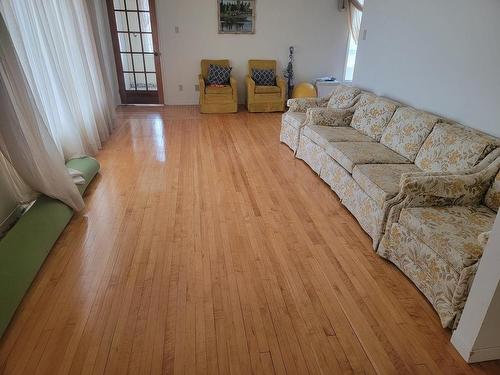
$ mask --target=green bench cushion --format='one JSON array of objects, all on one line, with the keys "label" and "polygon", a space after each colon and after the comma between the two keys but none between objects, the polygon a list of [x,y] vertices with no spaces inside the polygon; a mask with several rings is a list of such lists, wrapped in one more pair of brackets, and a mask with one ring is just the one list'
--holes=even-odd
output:
[{"label": "green bench cushion", "polygon": [[82,185],[78,185],[78,188],[81,194],[83,194],[90,183],[97,174],[99,172],[100,166],[97,160],[89,157],[85,157],[83,158],[73,159],[68,161],[66,164],[67,167],[80,171],[83,175],[84,180],[85,179],[86,183]]},{"label": "green bench cushion", "polygon": [[[73,210],[58,200],[42,195],[36,201],[33,205],[19,220],[0,242],[0,336],[3,334],[17,308],[51,249],[73,215]],[[71,159],[66,165],[83,173],[86,184],[77,186],[82,194],[98,172],[100,167],[98,162],[92,158]]]}]

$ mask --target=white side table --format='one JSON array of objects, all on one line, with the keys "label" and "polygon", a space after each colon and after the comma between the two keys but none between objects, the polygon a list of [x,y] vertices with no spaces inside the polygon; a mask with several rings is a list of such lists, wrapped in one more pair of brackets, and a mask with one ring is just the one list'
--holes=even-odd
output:
[{"label": "white side table", "polygon": [[335,87],[336,86],[340,84],[342,82],[336,81],[316,81],[315,84],[317,92],[318,97],[325,97],[330,95],[333,91]]}]

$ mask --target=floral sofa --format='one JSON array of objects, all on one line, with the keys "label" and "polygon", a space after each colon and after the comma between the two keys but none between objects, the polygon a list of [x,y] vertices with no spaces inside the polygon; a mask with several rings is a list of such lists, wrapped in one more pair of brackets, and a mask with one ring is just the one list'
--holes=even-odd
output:
[{"label": "floral sofa", "polygon": [[309,116],[307,123],[313,123],[320,122],[325,125],[340,126],[348,127],[351,121],[355,106],[359,98],[360,90],[356,88],[346,86],[342,86],[341,90],[337,90],[334,96],[322,98],[305,98],[288,100],[289,110],[282,115],[282,125],[280,135],[280,141],[286,144],[295,152],[298,146],[300,133],[306,122],[306,116]]},{"label": "floral sofa", "polygon": [[500,205],[500,149],[497,149],[475,168],[460,173],[406,176],[402,181],[399,196],[400,203],[392,207],[388,219],[387,230],[377,250],[378,254],[392,262],[408,276],[427,298],[437,311],[443,326],[453,328],[458,322],[481,257]]},{"label": "floral sofa", "polygon": [[[446,230],[442,235],[444,240],[428,245],[430,250],[439,257],[449,268],[439,277],[427,278],[424,284],[419,281],[423,273],[431,274],[434,263],[414,259],[414,250],[398,235],[392,236],[394,231],[406,228],[408,211],[401,208],[411,200],[407,195],[409,191],[405,182],[412,178],[430,182],[424,178],[448,178],[452,181],[454,176],[478,173],[491,167],[500,144],[498,139],[475,130],[445,120],[439,117],[353,87],[339,85],[330,98],[309,99],[293,99],[288,101],[289,111],[283,115],[280,140],[293,150],[296,157],[307,163],[332,189],[370,237],[379,254],[392,261],[421,289],[437,310],[444,325],[451,327],[465,300],[456,288],[464,288],[465,277],[459,283],[461,268],[453,268],[453,251],[438,249],[432,247],[450,247],[451,238],[446,237]],[[448,300],[443,308],[442,296],[438,297],[428,290],[446,290]],[[491,215],[482,222],[482,233],[492,226]],[[425,263],[416,267],[409,259]],[[422,227],[424,222],[431,224],[424,219],[415,226]],[[404,243],[409,246],[403,250],[399,244]],[[492,181],[485,179],[483,188]],[[428,190],[433,191],[433,184],[429,183]],[[384,238],[386,227],[390,229]],[[407,259],[400,260],[404,253]],[[452,301],[455,292],[457,301]],[[399,222],[402,214],[404,223]],[[426,241],[418,237],[422,244]],[[383,237],[383,245],[378,246]]]}]

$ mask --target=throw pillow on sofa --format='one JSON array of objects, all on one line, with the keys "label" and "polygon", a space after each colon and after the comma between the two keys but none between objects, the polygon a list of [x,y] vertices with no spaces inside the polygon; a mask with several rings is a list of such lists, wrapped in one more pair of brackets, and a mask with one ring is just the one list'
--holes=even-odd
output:
[{"label": "throw pillow on sofa", "polygon": [[338,85],[332,94],[327,105],[328,108],[335,109],[347,109],[352,107],[356,104],[359,99],[361,93],[360,89],[355,87],[342,85]]},{"label": "throw pillow on sofa", "polygon": [[207,83],[210,85],[228,85],[230,81],[230,75],[233,67],[228,66],[214,65],[210,63],[208,71]]},{"label": "throw pillow on sofa", "polygon": [[276,82],[276,76],[274,70],[270,69],[252,69],[252,78],[258,86],[275,86]]}]

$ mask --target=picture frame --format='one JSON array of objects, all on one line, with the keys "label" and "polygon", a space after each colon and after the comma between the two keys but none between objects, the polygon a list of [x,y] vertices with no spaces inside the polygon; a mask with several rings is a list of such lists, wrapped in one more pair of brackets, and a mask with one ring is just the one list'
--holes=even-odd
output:
[{"label": "picture frame", "polygon": [[256,0],[217,0],[218,16],[218,34],[255,34],[255,6]]}]

